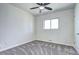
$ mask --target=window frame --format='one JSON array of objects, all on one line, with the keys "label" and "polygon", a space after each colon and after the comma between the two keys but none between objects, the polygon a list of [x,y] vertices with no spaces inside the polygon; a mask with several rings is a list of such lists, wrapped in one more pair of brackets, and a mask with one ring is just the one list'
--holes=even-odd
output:
[{"label": "window frame", "polygon": [[[47,20],[50,20],[50,29],[45,29],[45,22],[46,20],[44,20],[43,25],[43,29],[46,30],[58,30],[59,28],[59,18],[57,17],[58,18],[48,19]],[[51,20],[55,20],[53,19],[58,19],[58,28],[56,29],[57,28],[53,29],[55,28],[51,28]]]}]

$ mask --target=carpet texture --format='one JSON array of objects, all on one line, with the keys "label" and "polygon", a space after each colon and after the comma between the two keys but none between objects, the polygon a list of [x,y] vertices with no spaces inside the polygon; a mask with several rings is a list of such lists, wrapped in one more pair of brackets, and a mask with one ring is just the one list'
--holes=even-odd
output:
[{"label": "carpet texture", "polygon": [[42,41],[38,41],[36,40],[22,45],[20,46],[18,46],[14,48],[6,50],[7,51],[0,52],[0,55],[78,55],[77,51],[72,47],[70,46],[63,45],[52,43]]}]

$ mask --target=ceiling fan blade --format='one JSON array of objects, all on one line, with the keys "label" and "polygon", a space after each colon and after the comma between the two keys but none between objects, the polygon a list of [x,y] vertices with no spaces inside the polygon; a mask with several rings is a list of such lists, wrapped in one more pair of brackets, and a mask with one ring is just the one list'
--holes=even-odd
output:
[{"label": "ceiling fan blade", "polygon": [[45,3],[42,5],[47,5],[51,3]]},{"label": "ceiling fan blade", "polygon": [[35,3],[39,5],[43,5],[43,3]]},{"label": "ceiling fan blade", "polygon": [[53,9],[49,7],[45,7],[45,9],[51,10]]},{"label": "ceiling fan blade", "polygon": [[40,7],[32,7],[34,8],[29,8],[31,9],[35,9]]}]

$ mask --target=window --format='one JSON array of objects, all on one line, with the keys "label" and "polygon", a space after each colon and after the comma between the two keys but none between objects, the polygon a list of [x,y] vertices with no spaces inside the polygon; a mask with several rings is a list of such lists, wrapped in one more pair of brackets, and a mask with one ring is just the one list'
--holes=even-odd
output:
[{"label": "window", "polygon": [[54,19],[52,20],[51,21],[51,29],[58,29],[58,19]]},{"label": "window", "polygon": [[58,29],[58,19],[54,19],[50,20],[45,20],[44,23],[44,29]]},{"label": "window", "polygon": [[50,29],[50,20],[45,20],[44,27],[44,29]]}]

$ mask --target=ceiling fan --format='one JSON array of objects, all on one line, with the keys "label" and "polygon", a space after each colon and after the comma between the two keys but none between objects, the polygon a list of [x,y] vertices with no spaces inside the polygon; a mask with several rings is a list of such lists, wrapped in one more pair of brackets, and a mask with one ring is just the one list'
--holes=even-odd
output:
[{"label": "ceiling fan", "polygon": [[40,13],[41,13],[43,9],[52,10],[52,8],[46,6],[50,4],[51,3],[35,3],[40,6],[31,8],[29,9],[35,9],[39,8],[40,9]]}]

